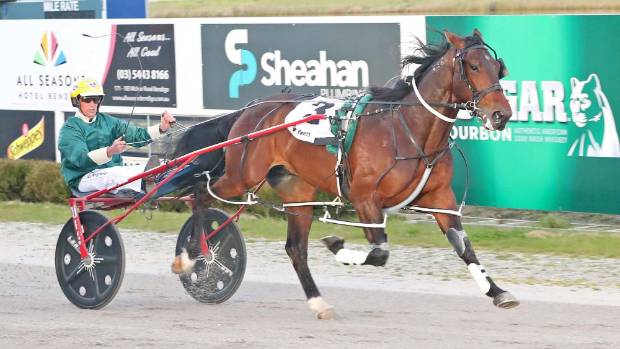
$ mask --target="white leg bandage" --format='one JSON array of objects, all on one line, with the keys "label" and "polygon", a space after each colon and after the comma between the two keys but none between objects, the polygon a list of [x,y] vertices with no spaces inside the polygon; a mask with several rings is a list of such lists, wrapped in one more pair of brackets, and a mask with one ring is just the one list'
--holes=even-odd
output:
[{"label": "white leg bandage", "polygon": [[336,256],[336,260],[341,263],[359,265],[363,264],[366,260],[369,252],[358,251],[342,248],[337,252]]},{"label": "white leg bandage", "polygon": [[485,269],[480,265],[474,263],[468,264],[468,269],[474,279],[478,285],[482,293],[485,294],[489,292],[491,286],[487,279],[487,275]]}]

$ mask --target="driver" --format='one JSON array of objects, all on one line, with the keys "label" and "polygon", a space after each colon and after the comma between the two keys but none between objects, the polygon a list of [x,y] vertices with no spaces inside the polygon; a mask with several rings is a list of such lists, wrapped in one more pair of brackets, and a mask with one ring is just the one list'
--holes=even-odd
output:
[{"label": "driver", "polygon": [[[166,132],[176,120],[167,110],[162,114],[160,123],[147,128],[142,128],[132,125],[127,122],[98,111],[104,96],[103,87],[93,78],[81,78],[72,88],[70,95],[72,105],[77,108],[76,115],[67,119],[60,131],[58,148],[61,155],[61,171],[65,181],[71,189],[81,192],[89,192],[101,190],[125,182],[130,178],[144,171],[144,165],[123,166],[121,154],[131,147],[140,147],[146,145]],[[137,180],[121,187],[116,190],[127,189],[137,192],[141,192],[141,181]]]}]

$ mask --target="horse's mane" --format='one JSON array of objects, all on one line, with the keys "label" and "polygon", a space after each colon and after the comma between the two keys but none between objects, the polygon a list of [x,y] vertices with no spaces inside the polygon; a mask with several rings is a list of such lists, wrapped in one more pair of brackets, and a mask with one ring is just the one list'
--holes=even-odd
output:
[{"label": "horse's mane", "polygon": [[[412,55],[405,56],[401,62],[403,68],[410,64],[419,64],[418,68],[415,70],[413,78],[418,85],[428,71],[432,64],[443,56],[447,52],[451,45],[446,40],[442,34],[442,40],[436,44],[424,44],[420,39],[416,37],[415,51]],[[392,101],[396,101],[400,100],[412,92],[412,86],[406,81],[401,79],[392,87],[371,87],[370,91],[375,100]],[[465,38],[466,46],[470,46],[483,43],[481,38],[476,35]]]}]

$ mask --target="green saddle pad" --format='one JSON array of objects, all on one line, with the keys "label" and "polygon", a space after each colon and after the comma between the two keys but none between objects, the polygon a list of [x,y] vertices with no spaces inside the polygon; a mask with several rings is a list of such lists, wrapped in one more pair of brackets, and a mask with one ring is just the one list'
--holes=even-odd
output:
[{"label": "green saddle pad", "polygon": [[[344,140],[344,151],[348,153],[355,137],[358,120],[357,116],[359,116],[365,109],[369,101],[372,101],[372,95],[368,94],[358,100],[352,115],[352,119],[349,122],[349,126],[346,132]],[[341,109],[336,112],[336,118],[334,118],[331,126],[331,130],[334,135],[338,135],[343,121],[347,116],[347,112],[354,103],[350,101],[342,105]],[[337,154],[338,150],[338,145],[327,145],[327,149],[330,153]]]}]

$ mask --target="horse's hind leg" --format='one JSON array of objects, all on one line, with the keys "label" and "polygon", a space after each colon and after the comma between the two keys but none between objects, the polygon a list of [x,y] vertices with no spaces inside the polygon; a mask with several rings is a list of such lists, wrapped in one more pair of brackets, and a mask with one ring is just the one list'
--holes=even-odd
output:
[{"label": "horse's hind leg", "polygon": [[[323,238],[322,241],[330,251],[336,255],[336,260],[344,264],[358,264],[378,266],[384,266],[388,260],[389,252],[387,241],[387,236],[384,228],[376,227],[363,227],[365,235],[371,246],[371,251],[357,251],[344,248],[344,239],[336,236],[328,236]],[[361,223],[380,224],[384,222],[384,217],[381,208],[370,198],[353,202],[359,217]]]},{"label": "horse's hind leg", "polygon": [[287,208],[288,218],[288,226],[286,246],[285,248],[299,279],[306,296],[309,308],[320,319],[331,319],[335,317],[335,312],[332,306],[324,301],[314,281],[308,266],[307,260],[308,254],[308,240],[309,232],[312,220],[312,207]]},{"label": "horse's hind leg", "polygon": [[[288,223],[287,239],[285,248],[299,279],[308,301],[308,306],[315,314],[320,319],[330,319],[335,316],[335,312],[332,306],[324,301],[314,281],[308,266],[307,260],[308,252],[308,238],[310,229],[312,222],[312,216],[313,210],[312,206],[301,206],[299,207],[287,207]],[[269,173],[268,180],[269,184],[273,187],[285,203],[312,201],[315,196],[315,188],[300,178],[291,174],[283,167],[278,166],[272,169]]]},{"label": "horse's hind leg", "polygon": [[[175,257],[172,263],[171,268],[172,272],[176,274],[187,273],[191,271],[200,252],[200,241],[198,238],[203,229],[202,225],[204,214],[204,210],[208,208],[209,203],[213,200],[206,188],[206,184],[197,184],[194,191],[195,197],[192,209],[193,217],[193,228],[190,240],[188,244],[188,251],[183,250],[175,252]],[[224,174],[210,189],[217,195],[226,199],[241,195],[245,192],[246,188],[241,184],[241,180],[237,178],[230,178]]]},{"label": "horse's hind leg", "polygon": [[195,261],[201,253],[199,234],[203,232],[203,223],[204,211],[207,206],[205,204],[205,196],[206,192],[201,189],[194,189],[194,201],[192,207],[192,218],[193,227],[187,247],[187,249],[177,250],[171,266],[171,271],[176,274],[187,273],[191,272],[195,264]]},{"label": "horse's hind leg", "polygon": [[487,274],[485,268],[481,265],[465,232],[462,227],[459,216],[437,213],[434,215],[441,229],[448,239],[457,254],[465,263],[472,276],[478,285],[482,293],[492,298],[494,305],[506,309],[515,307],[519,305],[519,301],[510,293],[498,287],[492,279]]}]

